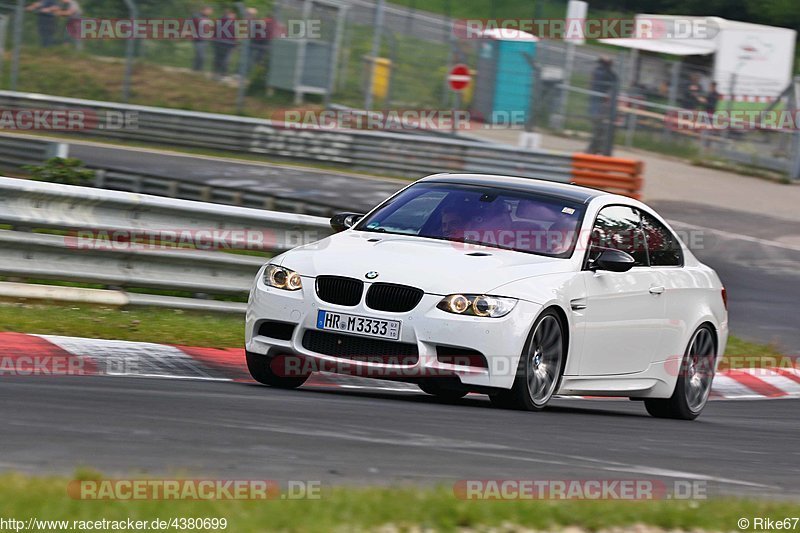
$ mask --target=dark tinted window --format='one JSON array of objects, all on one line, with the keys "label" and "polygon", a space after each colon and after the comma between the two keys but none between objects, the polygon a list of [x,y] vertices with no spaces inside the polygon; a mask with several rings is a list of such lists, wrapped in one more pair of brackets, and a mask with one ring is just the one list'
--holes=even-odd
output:
[{"label": "dark tinted window", "polygon": [[635,260],[635,266],[648,266],[648,261],[644,235],[641,228],[641,222],[638,210],[624,206],[608,206],[601,210],[592,229],[590,253],[589,260],[595,259],[603,249],[611,248],[629,253]]},{"label": "dark tinted window", "polygon": [[675,235],[656,219],[646,213],[642,213],[642,227],[646,238],[651,266],[681,266],[683,263],[682,251],[678,240]]}]

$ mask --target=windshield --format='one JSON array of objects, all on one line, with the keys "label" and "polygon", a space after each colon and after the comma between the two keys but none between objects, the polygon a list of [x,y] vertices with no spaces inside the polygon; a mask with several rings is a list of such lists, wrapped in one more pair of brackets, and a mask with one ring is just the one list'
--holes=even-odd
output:
[{"label": "windshield", "polygon": [[568,257],[573,250],[584,211],[582,204],[514,190],[444,183],[426,182],[412,186],[388,201],[356,226],[357,230],[415,236],[501,248],[556,257]]}]

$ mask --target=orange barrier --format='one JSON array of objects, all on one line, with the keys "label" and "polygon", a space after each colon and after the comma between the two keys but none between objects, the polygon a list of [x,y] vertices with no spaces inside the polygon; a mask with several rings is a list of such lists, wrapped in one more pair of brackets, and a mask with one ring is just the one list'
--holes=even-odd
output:
[{"label": "orange barrier", "polygon": [[635,198],[640,200],[643,183],[642,172],[644,163],[636,160],[588,154],[574,153],[572,159],[572,182],[579,185],[607,190],[613,193],[621,194]]}]

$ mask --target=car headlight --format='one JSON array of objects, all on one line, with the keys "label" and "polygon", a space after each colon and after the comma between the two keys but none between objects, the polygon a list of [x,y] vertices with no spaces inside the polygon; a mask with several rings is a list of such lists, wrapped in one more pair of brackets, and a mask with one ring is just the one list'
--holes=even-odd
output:
[{"label": "car headlight", "polygon": [[447,296],[440,301],[437,308],[450,313],[457,314],[496,318],[505,316],[512,311],[518,300],[513,298],[498,297],[483,295],[474,295],[454,294]]},{"label": "car headlight", "polygon": [[289,269],[270,264],[265,270],[264,275],[264,280],[265,284],[272,287],[291,291],[295,291],[302,288],[302,282],[299,274]]}]

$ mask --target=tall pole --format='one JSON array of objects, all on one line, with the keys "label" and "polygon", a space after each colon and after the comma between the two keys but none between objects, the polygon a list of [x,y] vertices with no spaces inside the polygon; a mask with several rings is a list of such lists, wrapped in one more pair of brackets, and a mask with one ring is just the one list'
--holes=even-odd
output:
[{"label": "tall pole", "polygon": [[[251,39],[250,34],[251,26],[248,30],[247,35],[242,44],[239,67],[239,84],[237,92],[237,98],[236,109],[238,114],[242,113],[244,109],[244,104],[248,73],[249,69],[249,60]],[[245,6],[243,2],[237,2],[236,6],[241,19],[250,20]]]},{"label": "tall pole", "polygon": [[375,15],[375,25],[371,53],[371,58],[370,75],[368,81],[368,85],[365,97],[365,110],[371,110],[373,102],[373,96],[372,92],[376,70],[377,59],[380,52],[380,46],[382,35],[384,12],[384,6],[385,0],[377,0]]},{"label": "tall pole", "polygon": [[10,90],[14,91],[17,89],[19,70],[20,54],[22,43],[25,5],[25,0],[17,0],[14,17],[13,51],[12,56],[10,80]]},{"label": "tall pole", "polygon": [[5,15],[0,15],[0,87],[2,87],[2,83],[4,76],[4,68],[5,46],[7,32],[8,22],[8,17]]},{"label": "tall pole", "polygon": [[[124,76],[122,98],[124,103],[127,103],[130,97],[131,91],[131,86],[132,74],[135,51],[135,39],[129,39],[126,44],[126,63]],[[133,20],[138,19],[138,8],[134,0],[124,0],[129,12],[129,17]]]}]

